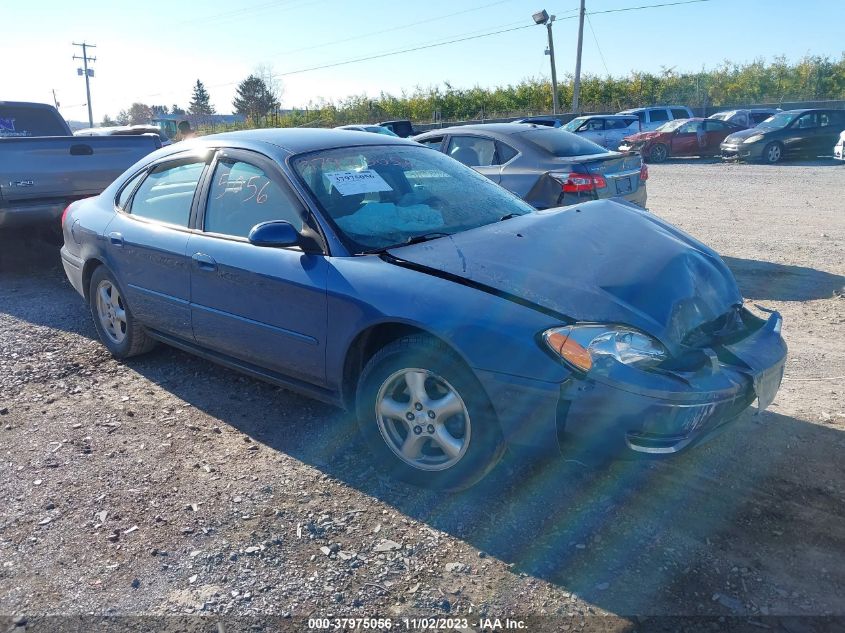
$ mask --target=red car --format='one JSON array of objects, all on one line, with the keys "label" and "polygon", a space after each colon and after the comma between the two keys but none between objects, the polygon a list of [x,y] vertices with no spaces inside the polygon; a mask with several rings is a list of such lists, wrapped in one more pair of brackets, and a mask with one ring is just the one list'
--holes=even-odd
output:
[{"label": "red car", "polygon": [[690,118],[670,121],[653,131],[642,132],[625,137],[619,147],[620,152],[634,150],[640,152],[645,161],[657,163],[662,162],[671,156],[701,156],[720,155],[720,143],[729,135],[742,129],[737,125],[716,119]]}]

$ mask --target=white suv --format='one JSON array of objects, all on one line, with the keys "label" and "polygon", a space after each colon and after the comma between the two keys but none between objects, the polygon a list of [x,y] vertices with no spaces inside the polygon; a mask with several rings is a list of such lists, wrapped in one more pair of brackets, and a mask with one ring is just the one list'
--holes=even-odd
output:
[{"label": "white suv", "polygon": [[618,113],[620,115],[635,115],[639,118],[641,131],[651,131],[659,127],[668,121],[679,119],[685,119],[694,118],[694,114],[688,107],[682,106],[651,106],[649,107],[637,108],[625,110]]},{"label": "white suv", "polygon": [[837,143],[834,147],[833,154],[834,159],[839,160],[845,161],[845,129],[840,134],[839,139]]}]

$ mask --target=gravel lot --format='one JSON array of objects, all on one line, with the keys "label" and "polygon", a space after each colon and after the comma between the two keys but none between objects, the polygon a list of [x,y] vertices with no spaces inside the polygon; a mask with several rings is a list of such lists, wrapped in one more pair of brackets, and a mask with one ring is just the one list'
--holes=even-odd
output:
[{"label": "gravel lot", "polygon": [[0,241],[0,614],[213,614],[275,616],[525,615],[542,613],[571,615],[576,629],[589,614],[654,615],[845,615],[845,281],[845,166],[819,162],[772,167],[693,161],[650,166],[649,200],[652,211],[686,230],[724,255],[747,299],[782,312],[790,354],[782,391],[766,413],[753,409],[712,442],[671,460],[590,466],[562,458],[537,464],[510,455],[480,486],[460,494],[434,494],[385,479],[372,468],[347,416],[335,409],[245,377],[166,347],[123,364],[112,359],[98,342],[86,307],[64,278],[55,248],[10,237]]}]

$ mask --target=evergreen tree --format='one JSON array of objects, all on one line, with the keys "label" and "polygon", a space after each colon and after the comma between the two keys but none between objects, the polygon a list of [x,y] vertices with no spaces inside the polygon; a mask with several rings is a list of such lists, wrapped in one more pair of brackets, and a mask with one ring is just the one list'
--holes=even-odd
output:
[{"label": "evergreen tree", "polygon": [[253,119],[266,116],[279,108],[279,102],[262,79],[252,73],[238,85],[233,105],[235,112]]},{"label": "evergreen tree", "polygon": [[189,113],[196,115],[208,115],[216,113],[210,101],[210,96],[202,82],[198,79],[193,89],[193,94],[189,106]]}]

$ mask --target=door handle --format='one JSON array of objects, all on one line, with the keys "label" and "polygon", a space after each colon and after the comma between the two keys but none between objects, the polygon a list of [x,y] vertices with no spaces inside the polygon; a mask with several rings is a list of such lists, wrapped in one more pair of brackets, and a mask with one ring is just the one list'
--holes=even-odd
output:
[{"label": "door handle", "polygon": [[206,254],[197,252],[193,255],[192,259],[200,270],[211,271],[215,271],[217,268],[217,263],[214,258]]},{"label": "door handle", "polygon": [[94,155],[94,150],[90,145],[84,144],[75,144],[70,147],[69,151],[70,155]]},{"label": "door handle", "polygon": [[108,237],[111,244],[118,247],[122,247],[124,244],[124,239],[121,233],[117,232],[111,232]]}]

